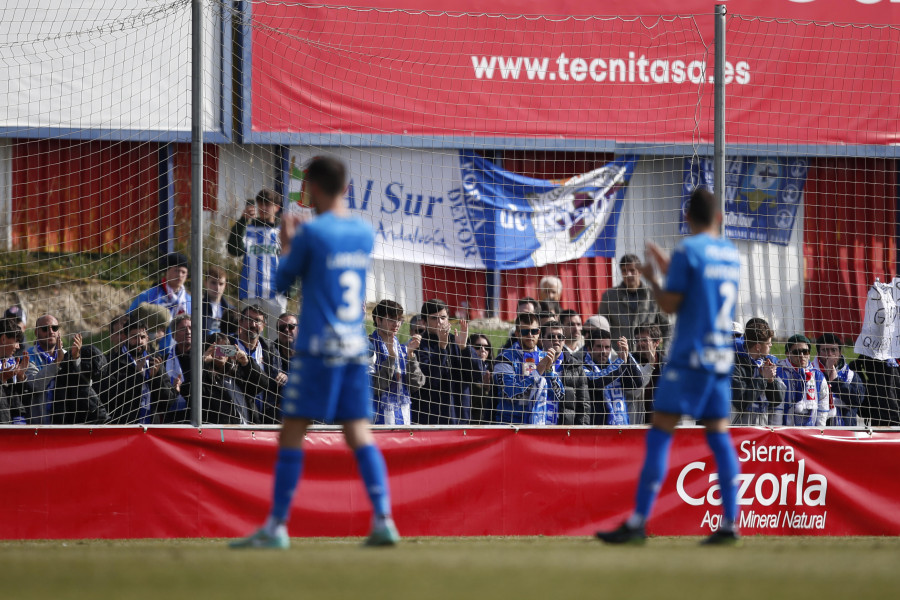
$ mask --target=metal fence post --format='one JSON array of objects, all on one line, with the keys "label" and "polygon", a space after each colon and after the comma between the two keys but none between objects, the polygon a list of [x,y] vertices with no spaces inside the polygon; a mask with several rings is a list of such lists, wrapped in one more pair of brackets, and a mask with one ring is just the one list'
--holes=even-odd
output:
[{"label": "metal fence post", "polygon": [[191,424],[199,428],[202,422],[202,383],[203,375],[202,352],[203,342],[202,295],[204,279],[203,258],[204,220],[203,207],[203,65],[203,11],[202,0],[192,0],[192,60],[191,93],[191,260],[193,268],[191,291],[193,297],[191,310],[192,342],[190,357],[192,375],[191,396],[189,400],[191,407]]},{"label": "metal fence post", "polygon": [[726,9],[725,5],[715,5],[715,34],[714,47],[715,51],[714,68],[714,192],[718,199],[723,218],[720,233],[724,234],[725,196],[725,101],[725,29]]}]

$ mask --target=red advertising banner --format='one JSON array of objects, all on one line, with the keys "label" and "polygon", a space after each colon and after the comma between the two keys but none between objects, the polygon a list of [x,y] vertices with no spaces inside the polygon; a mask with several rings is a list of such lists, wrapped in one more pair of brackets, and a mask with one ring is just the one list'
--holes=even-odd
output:
[{"label": "red advertising banner", "polygon": [[[246,534],[266,518],[277,435],[275,431],[116,428],[82,429],[5,428],[0,434],[0,539],[227,537]],[[401,533],[408,536],[545,535],[584,535],[617,525],[630,512],[643,453],[644,429],[535,429],[475,428],[471,429],[379,431],[375,434],[388,463],[395,516]],[[744,428],[732,430],[743,472],[740,485],[741,527],[745,535],[900,535],[900,486],[894,474],[900,462],[900,432],[876,433],[790,429],[773,430]],[[366,533],[371,512],[351,454],[344,446],[340,433],[328,431],[310,434],[304,476],[293,506],[290,529],[292,536],[360,536]],[[721,507],[714,463],[701,429],[678,430],[671,454],[671,468],[648,528],[657,535],[702,535],[717,526]]]},{"label": "red advertising banner", "polygon": [[[536,17],[486,15],[475,2],[456,3],[453,13],[428,10],[427,2],[401,2],[398,10],[258,3],[252,6],[252,131],[256,133],[440,136],[470,138],[518,137],[611,140],[622,143],[711,143],[713,136],[713,2],[692,0],[684,2],[606,2],[601,9],[605,17],[558,17],[554,14],[596,14],[599,6],[585,1],[492,7],[545,16]],[[894,100],[900,91],[900,28],[844,25],[848,22],[887,24],[900,22],[900,4],[867,0],[767,1],[736,0],[728,3],[726,66],[728,144],[892,144],[900,139],[900,107]]]}]

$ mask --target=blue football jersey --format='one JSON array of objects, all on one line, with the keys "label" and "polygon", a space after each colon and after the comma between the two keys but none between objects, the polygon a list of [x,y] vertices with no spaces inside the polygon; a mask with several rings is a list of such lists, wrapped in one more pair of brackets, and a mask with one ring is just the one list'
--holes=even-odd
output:
[{"label": "blue football jersey", "polygon": [[678,311],[669,362],[670,366],[696,369],[722,374],[730,373],[733,367],[734,351],[732,328],[740,278],[740,259],[738,250],[729,240],[701,234],[685,238],[673,252],[665,286],[666,291],[682,294],[683,300]]},{"label": "blue football jersey", "polygon": [[335,358],[352,358],[366,355],[368,346],[364,324],[366,275],[370,264],[375,234],[370,225],[355,217],[340,217],[328,212],[300,226],[292,241],[290,253],[279,261],[275,281],[278,291],[287,292],[297,277],[301,280],[302,301],[296,347],[298,353]]}]

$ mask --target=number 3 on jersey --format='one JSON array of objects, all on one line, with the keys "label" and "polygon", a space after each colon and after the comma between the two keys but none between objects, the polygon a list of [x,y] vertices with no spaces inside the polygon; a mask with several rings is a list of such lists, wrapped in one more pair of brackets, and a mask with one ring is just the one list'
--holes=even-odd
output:
[{"label": "number 3 on jersey", "polygon": [[339,275],[338,282],[341,288],[341,304],[337,306],[336,315],[341,321],[348,322],[352,322],[358,320],[362,312],[363,300],[361,293],[362,289],[362,279],[356,271],[346,270]]},{"label": "number 3 on jersey", "polygon": [[722,304],[716,319],[716,328],[721,331],[726,331],[730,332],[732,329],[732,311],[736,303],[738,287],[733,281],[723,281],[719,287],[719,293],[722,300]]}]

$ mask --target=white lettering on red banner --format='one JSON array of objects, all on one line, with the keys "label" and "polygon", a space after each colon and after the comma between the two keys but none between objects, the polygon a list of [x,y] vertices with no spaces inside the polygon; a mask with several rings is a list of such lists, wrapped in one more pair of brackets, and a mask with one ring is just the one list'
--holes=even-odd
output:
[{"label": "white lettering on red banner", "polygon": [[[759,445],[753,440],[744,440],[739,447],[738,457],[747,472],[739,474],[737,501],[741,511],[739,526],[742,530],[773,528],[798,529],[825,529],[827,511],[810,513],[809,508],[826,506],[828,481],[824,475],[809,472],[805,459],[797,457],[795,449],[789,445]],[[722,504],[721,491],[714,462],[696,461],[684,467],[678,475],[676,489],[678,496],[686,503],[692,506],[718,506]],[[707,475],[708,487],[704,495],[690,494],[685,487],[687,479],[698,475]],[[701,521],[701,527],[714,531],[720,526],[721,514],[716,510],[707,510]],[[773,513],[764,509],[772,506],[780,508]]]}]

